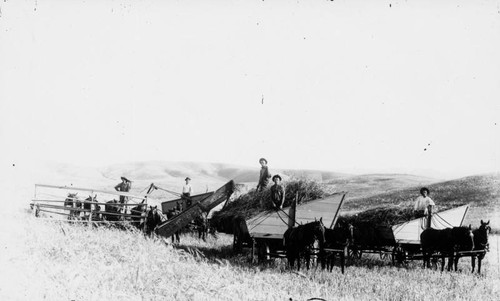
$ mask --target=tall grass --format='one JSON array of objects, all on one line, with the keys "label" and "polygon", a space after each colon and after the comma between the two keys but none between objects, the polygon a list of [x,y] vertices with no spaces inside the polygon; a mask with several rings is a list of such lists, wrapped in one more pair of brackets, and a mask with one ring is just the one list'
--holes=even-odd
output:
[{"label": "tall grass", "polygon": [[158,238],[149,239],[139,232],[74,225],[35,218],[21,212],[17,218],[9,221],[15,235],[9,238],[16,248],[4,258],[9,275],[2,276],[2,288],[0,294],[1,300],[238,300],[305,300],[315,297],[330,300],[474,300],[494,300],[500,295],[498,266],[493,263],[494,257],[488,255],[481,276],[469,274],[469,259],[463,259],[460,265],[462,272],[443,273],[433,270],[423,270],[418,263],[411,263],[409,267],[392,267],[387,262],[372,258],[348,267],[345,275],[340,274],[338,267],[331,273],[315,270],[294,273],[287,270],[284,261],[276,260],[267,264],[256,265],[249,262],[248,255],[233,255],[230,250],[232,241],[230,236],[221,235],[217,238],[210,236],[206,243],[190,235],[181,236],[181,245],[173,247],[166,239]]}]

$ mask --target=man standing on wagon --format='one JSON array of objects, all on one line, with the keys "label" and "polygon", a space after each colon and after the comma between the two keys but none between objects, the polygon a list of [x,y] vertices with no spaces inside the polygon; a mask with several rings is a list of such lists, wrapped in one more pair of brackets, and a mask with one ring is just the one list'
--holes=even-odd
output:
[{"label": "man standing on wagon", "polygon": [[268,183],[270,178],[271,178],[271,174],[269,172],[267,165],[268,162],[267,161],[265,158],[261,158],[260,157],[259,162],[261,165],[260,175],[258,184],[256,189],[258,190],[256,191],[263,191],[266,187]]},{"label": "man standing on wagon", "polygon": [[428,188],[424,187],[419,190],[421,195],[415,200],[414,209],[414,210],[416,217],[423,217],[428,215],[429,213],[429,208],[432,214],[435,204],[434,202],[429,196],[430,193]]},{"label": "man standing on wagon", "polygon": [[[123,192],[129,192],[131,188],[131,183],[133,182],[127,179],[127,178],[122,176],[121,178],[122,182],[118,184],[114,187],[116,191]],[[128,197],[121,195],[119,197],[119,202],[122,204],[126,204],[128,201]],[[126,213],[126,208],[123,209],[124,213]]]},{"label": "man standing on wagon", "polygon": [[186,198],[187,207],[190,207],[192,204],[192,202],[190,198],[193,194],[193,189],[191,185],[190,184],[191,179],[188,177],[186,177],[185,180],[185,185],[183,186],[182,195],[183,198]]},{"label": "man standing on wagon", "polygon": [[275,175],[271,178],[275,184],[270,188],[271,192],[271,198],[273,205],[277,210],[282,208],[285,198],[285,191],[282,185],[280,184],[282,179],[279,175]]}]

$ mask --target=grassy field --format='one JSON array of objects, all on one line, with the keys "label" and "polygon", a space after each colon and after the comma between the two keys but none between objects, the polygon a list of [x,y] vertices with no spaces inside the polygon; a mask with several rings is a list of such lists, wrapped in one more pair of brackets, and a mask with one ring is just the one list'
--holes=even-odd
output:
[{"label": "grassy field", "polygon": [[[235,256],[231,250],[232,237],[224,235],[203,242],[189,235],[181,236],[181,245],[173,246],[167,240],[146,238],[139,232],[102,228],[94,228],[32,217],[27,209],[34,189],[26,173],[11,174],[0,182],[12,184],[1,188],[6,199],[11,206],[0,220],[0,300],[308,300],[315,297],[330,300],[495,300],[500,293],[499,235],[490,237],[490,250],[485,259],[482,276],[470,274],[470,259],[461,259],[459,272],[444,273],[434,270],[423,270],[420,262],[414,262],[405,267],[395,267],[375,256],[369,256],[358,262],[349,262],[345,276],[336,268],[330,273],[315,269],[298,273],[287,270],[284,261],[278,260],[259,265],[249,263],[248,253]],[[480,218],[494,213],[498,205],[498,175],[467,178],[429,186],[437,203],[471,201],[477,213],[471,220],[477,226]],[[416,188],[393,191],[368,198],[350,198],[346,205],[346,210],[358,210],[382,204],[410,203]],[[64,178],[58,172],[43,174],[45,182],[58,183]],[[86,180],[75,175],[71,180],[75,183]],[[498,227],[499,219],[493,219],[492,228]],[[89,183],[85,186],[98,186],[104,183]]]},{"label": "grassy field", "polygon": [[493,300],[500,294],[498,255],[498,236],[492,239],[492,249],[485,262],[482,276],[470,274],[470,260],[464,258],[460,264],[460,272],[444,273],[433,270],[422,270],[420,262],[411,263],[408,267],[394,267],[376,257],[348,266],[345,276],[340,273],[338,266],[333,273],[316,270],[294,273],[286,270],[284,261],[277,260],[267,264],[258,265],[250,264],[247,254],[233,255],[231,251],[231,236],[220,235],[217,239],[210,236],[206,243],[189,235],[181,236],[181,245],[174,247],[163,238],[147,239],[139,232],[90,227],[34,218],[21,209],[13,219],[9,220],[12,231],[3,234],[2,240],[11,241],[4,248],[0,294],[0,300],[290,300],[306,300],[312,298],[331,300]]}]

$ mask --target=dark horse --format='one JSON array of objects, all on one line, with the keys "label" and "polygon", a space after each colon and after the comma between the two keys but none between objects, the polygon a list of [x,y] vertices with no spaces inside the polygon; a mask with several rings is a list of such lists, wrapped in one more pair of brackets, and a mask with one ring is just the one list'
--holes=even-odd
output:
[{"label": "dark horse", "polygon": [[[353,226],[350,224],[343,224],[333,229],[325,229],[325,240],[323,254],[321,254],[321,261],[323,270],[326,266],[327,271],[332,271],[333,269],[336,253],[339,253],[340,258],[341,272],[344,273],[345,267],[345,252],[347,247],[352,243],[353,239]],[[331,251],[326,249],[336,250],[338,251]]]},{"label": "dark horse", "polygon": [[[479,228],[473,231],[474,239],[474,251],[484,251],[477,255],[478,259],[478,267],[477,272],[480,273],[481,269],[481,262],[485,256],[487,251],[489,251],[488,235],[491,231],[491,227],[489,225],[490,221],[485,223],[481,219],[481,224]],[[472,256],[471,261],[472,268],[472,272],[474,272],[475,266],[475,260],[476,256]]]},{"label": "dark horse", "polygon": [[325,240],[325,228],[321,218],[320,220],[288,229],[284,234],[284,242],[287,257],[290,268],[293,269],[295,260],[297,260],[298,271],[300,268],[301,257],[306,258],[306,266],[309,270],[310,262],[310,257],[315,241],[319,241],[320,254],[323,254],[323,247]]},{"label": "dark horse", "polygon": [[143,225],[141,222],[143,215],[145,212],[147,208],[147,206],[148,205],[144,204],[144,199],[139,205],[132,208],[131,207],[130,213],[132,216],[130,217],[131,221],[131,224],[137,228],[139,228]]},{"label": "dark horse", "polygon": [[151,236],[154,232],[157,226],[161,224],[162,222],[162,216],[159,211],[157,207],[157,206],[152,207],[151,205],[150,207],[147,214],[146,223],[146,227],[145,231],[146,235]]},{"label": "dark horse", "polygon": [[105,203],[105,211],[102,215],[104,220],[111,221],[118,221],[122,218],[120,214],[122,206],[119,204],[117,200],[114,199]]},{"label": "dark horse", "polygon": [[82,203],[77,197],[77,193],[68,193],[68,195],[64,202],[64,206],[72,208],[73,209],[69,209],[69,214],[68,219],[71,219],[78,218],[80,214],[82,207]]},{"label": "dark horse", "polygon": [[423,256],[424,263],[424,267],[430,267],[430,260],[435,252],[439,252],[441,259],[441,271],[444,271],[445,257],[449,257],[447,270],[450,271],[452,268],[454,257],[456,251],[469,251],[473,250],[474,246],[473,234],[470,226],[468,227],[457,227],[438,230],[430,228],[423,231],[420,236]]},{"label": "dark horse", "polygon": [[196,229],[198,233],[198,237],[199,239],[203,239],[203,241],[206,241],[206,237],[208,233],[209,226],[207,217],[208,213],[204,212],[202,212],[194,219],[194,223],[196,227]]},{"label": "dark horse", "polygon": [[100,220],[99,219],[100,206],[97,204],[93,204],[98,202],[97,201],[96,196],[92,197],[90,194],[83,202],[83,207],[85,214],[85,219],[89,219],[90,215],[93,222],[94,221]]},{"label": "dark horse", "polygon": [[[172,209],[167,212],[167,218],[169,219],[174,217],[182,212],[183,210],[182,204],[179,202],[177,202],[176,207]],[[171,238],[172,242],[173,243],[178,242],[176,243],[180,243],[180,231],[178,231],[174,233]]]},{"label": "dark horse", "polygon": [[[487,251],[489,251],[488,235],[491,230],[489,225],[490,221],[484,223],[482,219],[480,222],[481,223],[479,228],[473,231],[474,246],[473,251],[479,251],[479,253],[471,255],[471,259],[472,273],[474,272],[475,268],[475,262],[476,256],[478,259],[478,267],[477,272],[480,273],[481,269],[481,263],[484,258]],[[457,270],[458,261],[460,257],[456,255],[454,265],[456,272]]]}]

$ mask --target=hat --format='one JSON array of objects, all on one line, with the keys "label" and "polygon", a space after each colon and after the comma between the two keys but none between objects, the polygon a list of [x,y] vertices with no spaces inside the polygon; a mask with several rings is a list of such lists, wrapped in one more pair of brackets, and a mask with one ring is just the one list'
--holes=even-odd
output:
[{"label": "hat", "polygon": [[265,161],[267,165],[268,161],[264,158],[260,158],[259,161],[259,163],[263,161]]},{"label": "hat", "polygon": [[274,175],[272,178],[272,181],[276,180],[275,179],[275,178],[279,178],[280,181],[282,181],[282,180],[281,176],[277,174],[278,175]]},{"label": "hat", "polygon": [[191,178],[187,177],[186,176],[185,180],[191,180]]},{"label": "hat", "polygon": [[128,179],[124,177],[121,177],[122,181],[129,182],[133,182]]},{"label": "hat", "polygon": [[427,191],[427,194],[430,194],[430,192],[428,188],[424,187],[420,189],[420,194],[423,194],[424,191]]}]

